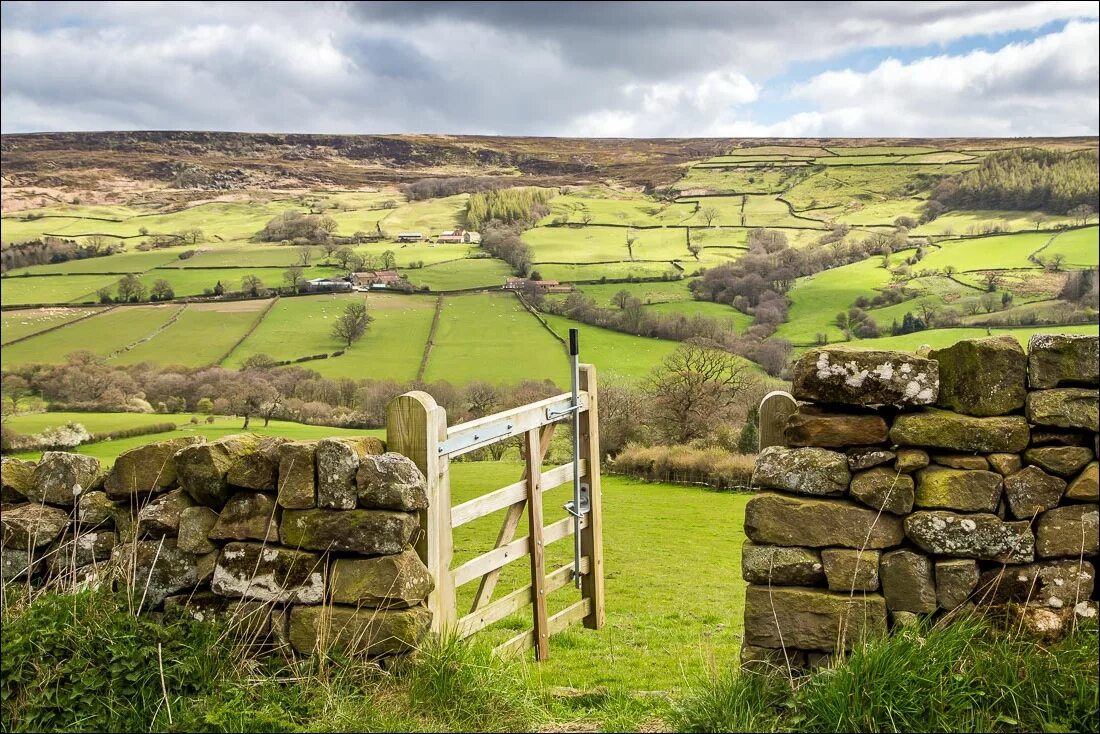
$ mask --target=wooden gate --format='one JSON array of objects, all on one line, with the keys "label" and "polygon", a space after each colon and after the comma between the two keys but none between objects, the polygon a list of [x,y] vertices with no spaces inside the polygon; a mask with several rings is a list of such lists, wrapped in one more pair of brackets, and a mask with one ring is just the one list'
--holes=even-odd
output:
[{"label": "wooden gate", "polygon": [[[548,658],[550,636],[581,620],[589,629],[600,629],[605,620],[596,371],[593,365],[580,365],[580,482],[588,487],[589,509],[581,521],[581,599],[550,617],[547,613],[547,597],[554,591],[570,585],[574,578],[574,562],[546,573],[544,558],[545,546],[574,535],[574,518],[570,516],[544,527],[542,494],[573,480],[573,462],[543,471],[542,464],[559,421],[570,419],[571,394],[567,393],[448,428],[445,412],[428,393],[416,390],[397,397],[387,408],[387,449],[411,457],[427,478],[430,506],[422,515],[422,531],[417,549],[437,585],[428,602],[433,615],[432,631],[464,638],[528,606],[532,607],[532,627],[495,648],[501,654],[534,648],[536,661]],[[451,458],[521,435],[526,465],[519,481],[453,507],[451,500],[449,466]],[[494,549],[453,568],[453,529],[505,508],[506,512]],[[532,583],[494,601],[493,594],[503,566],[528,556]],[[476,580],[480,581],[470,612],[459,617],[455,589]],[[515,539],[524,509],[528,508],[528,536]]]}]

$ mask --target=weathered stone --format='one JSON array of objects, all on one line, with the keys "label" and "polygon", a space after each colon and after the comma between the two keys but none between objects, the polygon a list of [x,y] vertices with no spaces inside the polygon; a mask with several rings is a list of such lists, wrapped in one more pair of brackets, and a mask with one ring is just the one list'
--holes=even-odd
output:
[{"label": "weathered stone", "polygon": [[912,476],[884,467],[879,467],[857,473],[851,481],[850,493],[853,498],[868,506],[898,515],[904,515],[911,511],[914,500],[914,482]]},{"label": "weathered stone", "polygon": [[1019,519],[1031,519],[1037,513],[1041,513],[1057,506],[1066,488],[1066,482],[1058,477],[1051,476],[1035,466],[1028,466],[1004,479],[1005,494],[1013,516]]},{"label": "weathered stone", "polygon": [[1095,569],[1091,562],[1077,560],[1039,562],[1025,565],[1015,565],[989,570],[982,574],[979,584],[983,601],[988,603],[1023,602],[1057,609],[1074,607],[1079,601],[1089,599],[1094,589]]},{"label": "weathered stone", "polygon": [[400,553],[419,531],[419,519],[415,513],[411,513],[377,510],[349,510],[345,511],[315,509],[311,510],[285,510],[280,525],[281,544],[294,548],[324,551],[345,551],[370,555],[386,555]]},{"label": "weathered stone", "polygon": [[270,644],[275,648],[281,651],[290,652],[292,649],[289,637],[289,628],[291,607],[280,608],[272,609],[270,618],[271,628],[271,636],[269,640]]},{"label": "weathered stone", "polygon": [[0,581],[5,584],[18,579],[26,578],[35,574],[39,568],[40,564],[27,550],[3,547],[0,551]]},{"label": "weathered stone", "polygon": [[157,539],[116,544],[112,551],[111,564],[116,568],[119,578],[133,596],[135,606],[147,611],[158,607],[166,597],[195,587],[199,580],[197,556],[178,549],[174,538]]},{"label": "weathered stone", "polygon": [[1031,389],[1050,388],[1074,384],[1095,385],[1100,384],[1100,337],[1092,335],[1036,334],[1029,339],[1028,374]]},{"label": "weathered stone", "polygon": [[212,443],[192,445],[177,451],[175,461],[178,480],[183,489],[199,504],[220,509],[229,495],[227,473],[236,460],[255,451],[259,442],[258,437],[248,434],[237,434]]},{"label": "weathered stone", "polygon": [[940,410],[930,410],[920,413],[901,414],[895,419],[889,436],[896,444],[932,447],[961,451],[986,453],[997,452],[1015,453],[1023,450],[1028,446],[1029,430],[1027,421],[1023,416],[975,417]]},{"label": "weathered stone", "polygon": [[1065,477],[1073,476],[1094,459],[1091,448],[1077,447],[1050,447],[1029,448],[1023,456],[1028,463],[1039,467],[1047,472]]},{"label": "weathered stone", "polygon": [[317,444],[316,456],[317,468],[317,506],[330,509],[354,509],[357,504],[357,490],[355,479],[362,457],[384,453],[384,444],[380,439],[369,437],[324,439]]},{"label": "weathered stone", "polygon": [[194,594],[167,597],[164,602],[165,611],[175,610],[200,622],[212,623],[221,629],[229,631],[239,638],[262,643],[271,633],[272,606],[265,602],[242,599],[230,599],[211,592],[199,592]]},{"label": "weathered stone", "polygon": [[1009,611],[1013,619],[1018,619],[1021,628],[1030,636],[1048,643],[1056,642],[1065,636],[1073,615],[1073,609],[1053,609],[1027,604],[1016,604],[1009,607]]},{"label": "weathered stone", "polygon": [[1021,457],[1017,454],[1011,453],[993,453],[988,456],[988,460],[992,468],[1003,476],[1008,476],[1020,470],[1023,465]]},{"label": "weathered stone", "polygon": [[912,612],[899,610],[889,612],[890,622],[891,629],[904,629],[917,627],[920,623],[921,619],[919,615]]},{"label": "weathered stone", "polygon": [[333,562],[329,585],[331,600],[336,603],[372,608],[398,608],[409,607],[422,603],[434,587],[434,583],[426,567],[413,549],[409,548],[400,554],[358,559],[341,557]]},{"label": "weathered stone", "polygon": [[177,480],[177,475],[174,455],[185,447],[203,443],[205,439],[201,437],[181,437],[147,444],[124,452],[117,457],[105,480],[104,487],[110,499],[122,500],[137,495],[143,495],[158,492],[174,486]]},{"label": "weathered stone", "polygon": [[1094,446],[1094,435],[1087,431],[1047,428],[1039,426],[1034,428],[1031,433],[1031,447],[1052,446],[1076,446],[1088,448]]},{"label": "weathered stone", "polygon": [[277,487],[279,462],[279,447],[290,440],[282,437],[263,437],[255,446],[254,450],[242,453],[234,457],[229,467],[226,478],[229,485],[260,491],[275,491]]},{"label": "weathered stone", "polygon": [[740,654],[740,661],[742,669],[749,672],[764,673],[775,671],[781,671],[786,675],[789,667],[794,670],[799,670],[807,666],[807,653],[801,650],[768,648],[742,643]]},{"label": "weathered stone", "polygon": [[1019,342],[1013,336],[1001,336],[962,340],[946,348],[932,351],[929,356],[939,363],[940,390],[937,405],[960,413],[977,416],[993,416],[1009,414],[1023,407],[1026,395],[1027,358]]},{"label": "weathered stone", "polygon": [[296,441],[283,444],[279,447],[279,473],[277,502],[282,508],[301,509],[316,507],[316,484],[315,461],[316,444],[313,442]]},{"label": "weathered stone", "polygon": [[1097,504],[1081,504],[1061,507],[1047,511],[1040,516],[1038,521],[1036,550],[1040,558],[1073,557],[1096,555],[1100,549],[1100,512]]},{"label": "weathered stone", "polygon": [[892,451],[876,448],[858,448],[854,449],[849,449],[846,453],[848,461],[849,470],[853,472],[868,469],[885,464],[896,460],[896,454]]},{"label": "weathered stone", "polygon": [[862,591],[867,592],[876,591],[879,587],[879,563],[881,555],[879,551],[829,548],[820,551],[829,589],[840,592]]},{"label": "weathered stone", "polygon": [[55,541],[69,526],[69,515],[61,509],[34,503],[5,508],[0,514],[0,527],[2,527],[2,547],[24,550],[41,548]]},{"label": "weathered stone", "polygon": [[420,510],[428,507],[429,501],[426,492],[426,480],[413,461],[404,456],[392,452],[379,455],[369,455],[362,457],[356,477],[358,489],[358,503],[360,507],[370,509],[385,509],[407,511]]},{"label": "weathered stone", "polygon": [[1031,391],[1027,398],[1026,413],[1028,420],[1037,425],[1085,429],[1094,432],[1100,431],[1100,395],[1096,389],[1068,388]]},{"label": "weathered stone", "polygon": [[292,647],[301,654],[308,655],[321,646],[325,651],[330,646],[348,653],[372,656],[404,653],[415,649],[429,629],[432,614],[423,606],[390,610],[360,609],[348,606],[333,605],[322,607],[293,607],[290,614],[289,637]]},{"label": "weathered stone", "polygon": [[850,414],[828,413],[811,406],[805,406],[789,417],[784,434],[788,446],[795,447],[811,446],[816,447],[836,447],[857,446],[881,444],[887,440],[887,426],[883,417],[873,414]]},{"label": "weathered stone", "polygon": [[211,587],[214,592],[227,597],[252,599],[267,602],[307,604],[319,604],[324,601],[325,567],[320,554],[263,545],[259,543],[230,542],[223,547],[214,570]]},{"label": "weathered stone", "polygon": [[117,508],[103,491],[83,492],[76,503],[76,520],[80,527],[86,529],[113,524]]},{"label": "weathered stone", "polygon": [[939,607],[946,610],[951,610],[960,606],[967,601],[977,585],[979,580],[979,569],[976,561],[969,559],[942,559],[935,562],[935,579],[936,597]]},{"label": "weathered stone", "polygon": [[845,494],[851,477],[845,455],[837,452],[819,448],[788,448],[777,446],[764,448],[758,455],[752,477],[753,487],[777,489],[800,494],[824,496],[839,496]]},{"label": "weathered stone", "polygon": [[945,509],[976,512],[993,512],[997,507],[1001,494],[1003,478],[995,472],[952,469],[939,466],[930,466],[917,472],[917,480],[914,505],[923,508]]},{"label": "weathered stone", "polygon": [[797,399],[827,404],[916,406],[934,404],[939,394],[939,368],[935,361],[900,352],[826,347],[808,350],[795,364],[792,385],[792,395]]},{"label": "weathered stone", "polygon": [[990,465],[986,457],[980,455],[958,454],[934,454],[932,457],[932,462],[941,466],[961,470],[972,470],[987,471],[990,469]]},{"label": "weathered stone", "polygon": [[848,649],[869,637],[884,635],[886,630],[886,609],[884,597],[876,594],[858,595],[797,587],[772,587],[749,585],[746,590],[744,640],[747,644],[769,648],[783,647],[831,652],[839,648]]},{"label": "weathered stone", "polygon": [[896,453],[895,470],[904,473],[912,473],[929,465],[930,461],[928,453],[921,449],[907,448],[897,448]]},{"label": "weathered stone", "polygon": [[278,541],[278,529],[279,511],[273,496],[258,492],[240,492],[231,496],[224,505],[207,537],[213,540],[256,540],[274,542]]},{"label": "weathered stone", "polygon": [[893,611],[906,611],[914,613],[932,613],[938,608],[932,562],[927,556],[908,550],[895,550],[883,554],[880,565],[881,580],[887,608]]},{"label": "weathered stone", "polygon": [[1034,560],[1035,539],[1027,522],[1005,522],[992,514],[961,514],[945,511],[918,511],[908,516],[904,521],[905,535],[923,551],[930,554],[999,561],[1005,563],[1027,563]]},{"label": "weathered stone", "polygon": [[189,495],[181,489],[176,489],[152,500],[141,509],[138,514],[138,533],[140,537],[149,538],[158,538],[168,536],[174,537],[178,534],[181,512],[194,504]]},{"label": "weathered stone", "polygon": [[212,580],[220,553],[216,550],[208,553],[196,556],[197,574],[197,586],[201,586],[209,584]]},{"label": "weathered stone", "polygon": [[78,496],[84,492],[98,489],[103,477],[103,471],[99,461],[94,457],[66,452],[54,451],[45,451],[34,471],[31,482],[27,487],[27,497],[30,501],[68,507],[73,507]]},{"label": "weathered stone", "polygon": [[25,501],[28,497],[28,488],[33,480],[33,476],[36,466],[36,462],[3,456],[0,460],[0,504],[14,504]]},{"label": "weathered stone", "polygon": [[1100,499],[1100,464],[1096,461],[1092,461],[1069,485],[1064,495],[1066,499],[1077,501],[1096,502]]},{"label": "weathered stone", "polygon": [[54,544],[47,555],[47,564],[51,573],[57,575],[71,573],[75,570],[93,563],[102,563],[110,560],[112,551],[118,540],[116,532],[109,531],[91,531],[82,533],[74,537],[65,537],[58,543]]},{"label": "weathered stone", "polygon": [[825,579],[822,562],[818,551],[806,548],[760,545],[747,540],[742,545],[741,559],[743,580],[751,583],[804,586],[812,586],[824,583]]},{"label": "weathered stone", "polygon": [[204,555],[217,550],[217,546],[208,539],[208,534],[218,520],[218,514],[208,507],[194,506],[183,510],[180,515],[177,546],[181,550],[199,555]]},{"label": "weathered stone", "polygon": [[833,546],[874,549],[885,548],[900,544],[903,538],[902,524],[899,518],[862,507],[845,500],[813,499],[766,492],[755,495],[747,504],[745,514],[745,534],[755,543],[786,546],[819,547]]}]

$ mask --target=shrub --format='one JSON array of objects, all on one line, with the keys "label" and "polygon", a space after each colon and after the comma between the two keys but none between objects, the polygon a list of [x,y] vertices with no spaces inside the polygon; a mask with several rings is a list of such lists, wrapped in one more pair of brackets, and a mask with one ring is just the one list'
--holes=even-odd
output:
[{"label": "shrub", "polygon": [[722,490],[746,490],[750,487],[755,455],[739,455],[717,448],[696,448],[681,445],[644,447],[634,444],[630,444],[617,455],[609,467],[610,471],[637,477],[651,481],[676,482],[703,484]]}]

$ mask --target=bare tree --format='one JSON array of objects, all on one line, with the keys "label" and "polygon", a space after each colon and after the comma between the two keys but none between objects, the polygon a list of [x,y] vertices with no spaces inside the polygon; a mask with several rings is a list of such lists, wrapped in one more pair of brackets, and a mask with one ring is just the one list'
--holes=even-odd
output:
[{"label": "bare tree", "polygon": [[704,248],[703,245],[696,242],[688,242],[687,248],[692,255],[698,260],[700,255]]},{"label": "bare tree", "polygon": [[581,221],[584,226],[588,226],[593,220],[593,216],[590,210],[586,208],[581,210],[580,217]]},{"label": "bare tree", "polygon": [[714,222],[717,221],[720,215],[720,210],[714,206],[706,206],[701,208],[700,215],[708,227],[713,226]]},{"label": "bare tree", "polygon": [[298,247],[297,264],[298,264],[304,267],[309,266],[312,260],[313,254],[313,248],[307,245]]},{"label": "bare tree", "polygon": [[300,285],[304,280],[304,269],[299,265],[294,265],[283,271],[283,280],[293,289],[297,290]]},{"label": "bare tree", "polygon": [[365,303],[356,301],[348,304],[338,318],[333,326],[332,335],[344,343],[345,349],[364,335],[373,319],[368,313]]},{"label": "bare tree", "polygon": [[1071,217],[1078,223],[1082,225],[1086,224],[1091,217],[1095,215],[1095,210],[1090,204],[1080,204],[1068,210],[1067,215]]},{"label": "bare tree", "polygon": [[635,260],[634,259],[634,253],[633,248],[638,239],[635,233],[631,230],[627,232],[626,241],[626,246],[631,261]]},{"label": "bare tree", "polygon": [[253,274],[243,276],[241,283],[241,287],[242,291],[254,297],[259,296],[264,289],[264,285],[261,279],[257,276]]},{"label": "bare tree", "polygon": [[612,300],[612,304],[624,310],[632,297],[628,290],[622,289],[613,295]]}]

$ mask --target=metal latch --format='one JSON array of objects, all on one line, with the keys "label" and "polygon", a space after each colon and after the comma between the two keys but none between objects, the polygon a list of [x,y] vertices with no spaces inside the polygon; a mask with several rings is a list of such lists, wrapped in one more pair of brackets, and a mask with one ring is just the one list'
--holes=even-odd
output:
[{"label": "metal latch", "polygon": [[546,419],[549,421],[553,421],[575,413],[580,410],[580,405],[574,405],[569,407],[557,409],[547,407],[545,411]]},{"label": "metal latch", "polygon": [[476,433],[468,435],[461,435],[444,441],[439,444],[437,450],[440,455],[449,454],[505,436],[510,436],[513,432],[513,424],[508,422],[487,425]]},{"label": "metal latch", "polygon": [[571,500],[563,505],[563,508],[571,515],[577,518],[582,517],[590,512],[591,507],[590,496],[590,486],[586,483],[581,483],[579,492],[580,508],[579,513],[576,509],[575,501]]}]

